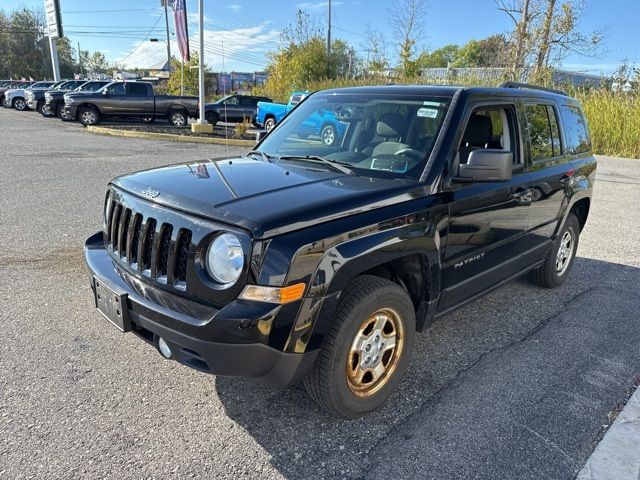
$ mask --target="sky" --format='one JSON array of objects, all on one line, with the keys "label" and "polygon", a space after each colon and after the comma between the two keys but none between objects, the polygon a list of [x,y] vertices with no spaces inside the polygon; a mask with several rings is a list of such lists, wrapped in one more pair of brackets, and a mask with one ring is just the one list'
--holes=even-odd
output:
[{"label": "sky", "polygon": [[[304,9],[323,23],[327,22],[327,1],[275,0],[204,0],[205,22],[205,61],[215,71],[261,72],[266,66],[268,52],[276,48],[281,30],[292,22],[298,9]],[[166,33],[163,9],[160,0],[60,0],[64,31],[76,47],[79,42],[83,50],[101,50],[108,59],[130,67],[148,67],[166,59]],[[640,34],[637,24],[640,13],[640,0],[587,0],[590,7],[580,26],[586,31],[605,28],[604,53],[596,58],[569,56],[564,62],[563,68],[591,73],[612,73],[623,60],[640,65]],[[494,0],[428,0],[421,47],[431,49],[452,43],[462,44],[472,39],[480,39],[496,33],[507,33],[510,27],[508,17],[496,9]],[[392,37],[388,19],[389,0],[333,0],[333,36],[347,41],[365,58],[367,48],[364,35],[367,25],[384,33],[389,43]],[[186,0],[192,51],[198,47],[197,0]],[[42,8],[44,0],[0,0],[0,9],[9,12],[19,6]],[[171,39],[172,55],[178,56],[177,44]],[[172,15],[169,8],[169,27],[173,31]],[[388,54],[393,58],[394,54],[390,45]],[[151,43],[152,38],[164,40]]]}]

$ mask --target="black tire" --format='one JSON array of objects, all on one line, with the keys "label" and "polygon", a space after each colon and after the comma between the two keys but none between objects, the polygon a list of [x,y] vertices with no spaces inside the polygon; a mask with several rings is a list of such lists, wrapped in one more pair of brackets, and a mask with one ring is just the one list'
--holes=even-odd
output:
[{"label": "black tire", "polygon": [[169,123],[173,126],[179,127],[183,127],[188,125],[188,116],[186,112],[181,110],[173,110],[168,113],[168,119]]},{"label": "black tire", "polygon": [[[559,286],[566,281],[574,263],[579,240],[580,229],[578,219],[573,213],[569,213],[565,222],[543,264],[531,272],[531,278],[533,282],[542,287],[549,288],[554,288]],[[567,247],[567,238],[569,238],[570,243]],[[565,258],[564,262],[560,262],[560,258]]]},{"label": "black tire", "polygon": [[62,112],[64,106],[60,104],[57,104],[55,108],[54,116],[60,119],[63,119]]},{"label": "black tire", "polygon": [[276,124],[275,118],[271,117],[270,117],[265,120],[264,127],[267,132],[271,131],[275,126]]},{"label": "black tire", "polygon": [[12,108],[13,108],[19,111],[23,111],[27,109],[27,106],[25,101],[23,97],[18,97],[12,100]]},{"label": "black tire", "polygon": [[206,112],[205,115],[205,120],[210,124],[214,126],[219,122],[219,116],[214,112]]},{"label": "black tire", "polygon": [[[393,282],[374,276],[362,276],[356,278],[343,292],[334,317],[333,323],[317,360],[304,382],[305,388],[313,400],[324,409],[337,416],[349,419],[357,418],[380,408],[398,386],[409,364],[412,351],[415,331],[415,314],[412,302],[405,290]],[[398,315],[396,320],[401,328],[396,328],[397,340],[388,358],[388,370],[380,376],[382,382],[373,381],[371,393],[357,394],[348,378],[349,362],[369,362],[367,355],[376,355],[375,362],[384,362],[384,334],[380,336],[376,334],[377,330],[370,330],[366,354],[362,349],[362,356],[354,357],[350,354],[353,350],[357,337],[369,327],[362,328],[366,323],[382,310],[389,311]],[[381,338],[381,344],[370,345]],[[377,346],[382,345],[381,349],[377,350]]]},{"label": "black tire", "polygon": [[328,124],[323,127],[320,135],[323,143],[327,146],[334,146],[338,139],[338,135],[335,126],[331,125],[332,124]]},{"label": "black tire", "polygon": [[51,117],[52,115],[52,113],[49,106],[44,102],[41,107],[40,109],[40,113],[45,117]]},{"label": "black tire", "polygon": [[36,111],[42,115],[43,115],[43,113],[42,109],[45,104],[45,101],[43,100],[39,100],[36,105]]},{"label": "black tire", "polygon": [[98,110],[93,107],[82,107],[78,109],[78,113],[77,115],[78,119],[82,124],[86,126],[95,125],[100,123],[100,114]]}]

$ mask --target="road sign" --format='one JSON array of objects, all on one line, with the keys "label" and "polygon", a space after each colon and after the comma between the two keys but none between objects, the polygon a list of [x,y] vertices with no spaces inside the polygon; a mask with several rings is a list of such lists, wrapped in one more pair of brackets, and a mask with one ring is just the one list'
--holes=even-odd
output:
[{"label": "road sign", "polygon": [[62,19],[61,20],[59,0],[45,0],[44,2],[46,15],[50,38],[59,38],[63,36]]}]

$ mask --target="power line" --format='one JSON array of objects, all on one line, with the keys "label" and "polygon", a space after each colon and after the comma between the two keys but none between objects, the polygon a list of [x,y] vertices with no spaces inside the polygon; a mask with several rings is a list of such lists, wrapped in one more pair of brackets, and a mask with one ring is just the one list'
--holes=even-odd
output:
[{"label": "power line", "polygon": [[161,13],[158,17],[156,21],[151,30],[144,38],[137,47],[133,50],[126,56],[117,63],[121,63],[128,58],[136,51],[138,50],[151,34],[156,27],[160,20],[164,15],[164,13]]}]

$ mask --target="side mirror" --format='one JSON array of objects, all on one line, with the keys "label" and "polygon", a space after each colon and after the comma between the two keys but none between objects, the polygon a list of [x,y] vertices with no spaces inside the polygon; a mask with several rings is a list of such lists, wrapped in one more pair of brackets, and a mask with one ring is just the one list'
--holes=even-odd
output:
[{"label": "side mirror", "polygon": [[102,93],[103,96],[108,96],[109,94],[108,90],[103,90]]},{"label": "side mirror", "polygon": [[507,181],[512,178],[513,157],[513,153],[501,150],[487,149],[479,149],[471,151],[467,164],[460,164],[458,173],[458,177],[454,177],[453,181],[460,183],[493,182]]}]

